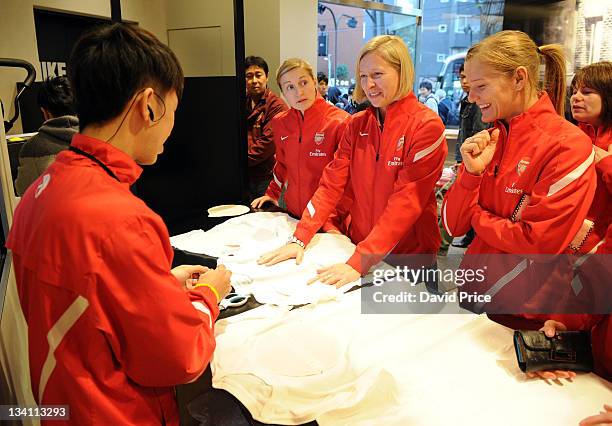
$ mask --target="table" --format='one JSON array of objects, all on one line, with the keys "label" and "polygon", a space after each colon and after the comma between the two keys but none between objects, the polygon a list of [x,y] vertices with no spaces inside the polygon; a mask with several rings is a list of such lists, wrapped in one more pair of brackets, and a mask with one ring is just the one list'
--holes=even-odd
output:
[{"label": "table", "polygon": [[[533,424],[576,425],[583,418],[598,412],[604,403],[612,403],[612,384],[593,374],[581,374],[572,382],[548,383],[544,381],[528,379],[517,367],[512,340],[512,331],[481,316],[470,314],[423,314],[361,315],[361,295],[358,291],[347,294],[344,298],[288,312],[275,332],[280,333],[278,352],[289,351],[299,337],[290,333],[292,324],[300,324],[301,330],[309,330],[309,340],[316,346],[316,336],[349,340],[348,356],[356,368],[365,369],[381,365],[393,379],[393,403],[380,402],[377,407],[354,406],[355,416],[347,423],[339,422],[337,416],[322,412],[313,416],[323,424],[391,424],[426,425],[467,424],[498,425]],[[240,380],[232,377],[232,369],[240,370],[240,359],[232,364],[232,356],[242,352],[245,357],[258,357],[257,350],[241,346],[258,320],[244,320],[255,313],[256,309],[243,314],[219,320],[216,325],[217,348],[212,366],[216,377],[206,376],[208,390],[212,383],[234,393],[260,421],[265,419],[258,416],[264,411],[259,403],[249,400],[248,394],[258,392],[258,388],[241,389]],[[287,423],[294,424],[311,420],[307,409],[300,408],[302,412]],[[280,416],[290,420],[296,407],[288,406]],[[226,395],[227,405],[241,406]],[[178,399],[186,388],[181,386]],[[222,369],[223,375],[216,374]]]}]

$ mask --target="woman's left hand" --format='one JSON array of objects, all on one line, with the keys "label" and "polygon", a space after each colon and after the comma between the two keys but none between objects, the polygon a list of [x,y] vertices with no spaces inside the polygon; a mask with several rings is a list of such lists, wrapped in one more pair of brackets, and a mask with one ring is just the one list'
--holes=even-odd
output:
[{"label": "woman's left hand", "polygon": [[607,151],[594,145],[593,148],[594,148],[595,156],[595,163],[597,163],[603,159],[611,155],[612,155],[612,144],[610,144]]},{"label": "woman's left hand", "polygon": [[361,276],[359,272],[346,263],[337,264],[317,270],[317,276],[309,281],[308,285],[318,281],[324,284],[334,285],[337,289],[351,282],[358,280]]}]

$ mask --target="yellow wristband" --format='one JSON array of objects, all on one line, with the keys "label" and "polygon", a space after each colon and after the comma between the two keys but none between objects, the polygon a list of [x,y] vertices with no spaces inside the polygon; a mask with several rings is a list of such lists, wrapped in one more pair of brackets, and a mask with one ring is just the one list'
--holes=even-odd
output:
[{"label": "yellow wristband", "polygon": [[217,290],[212,286],[210,284],[204,283],[200,283],[198,284],[197,284],[193,287],[194,289],[200,287],[206,287],[208,288],[213,292],[216,297],[218,303],[219,303],[221,299],[219,294]]}]

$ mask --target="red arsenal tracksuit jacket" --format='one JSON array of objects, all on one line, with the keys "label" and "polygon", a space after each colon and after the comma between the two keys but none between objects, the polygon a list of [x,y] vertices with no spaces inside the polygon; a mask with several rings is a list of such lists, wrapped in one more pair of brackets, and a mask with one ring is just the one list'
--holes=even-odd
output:
[{"label": "red arsenal tracksuit jacket", "polygon": [[265,194],[277,201],[282,197],[286,210],[294,216],[299,217],[319,185],[320,179],[324,168],[332,159],[345,128],[348,113],[328,103],[318,95],[313,105],[303,113],[293,108],[277,115],[272,121],[272,126],[276,149],[276,163],[273,170],[273,178]]},{"label": "red arsenal tracksuit jacket", "polygon": [[376,108],[371,108],[352,116],[333,160],[324,170],[320,185],[305,209],[294,235],[307,244],[332,212],[343,195],[347,186],[352,197],[348,235],[357,246],[355,252],[347,263],[363,275],[374,264],[389,253],[430,253],[432,264],[440,242],[434,191],[434,186],[441,172],[447,151],[443,125],[438,116],[425,106],[423,106],[412,93],[388,106],[383,127],[378,121]]}]

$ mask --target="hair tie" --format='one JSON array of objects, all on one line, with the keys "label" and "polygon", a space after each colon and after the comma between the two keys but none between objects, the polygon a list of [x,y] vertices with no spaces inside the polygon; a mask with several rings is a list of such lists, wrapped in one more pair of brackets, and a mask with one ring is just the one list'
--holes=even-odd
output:
[{"label": "hair tie", "polygon": [[538,54],[542,55],[543,53],[540,47],[536,46],[536,50]]}]

